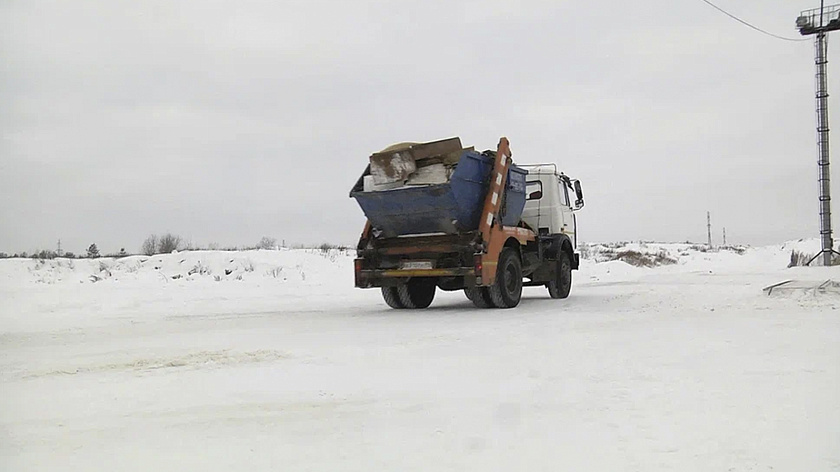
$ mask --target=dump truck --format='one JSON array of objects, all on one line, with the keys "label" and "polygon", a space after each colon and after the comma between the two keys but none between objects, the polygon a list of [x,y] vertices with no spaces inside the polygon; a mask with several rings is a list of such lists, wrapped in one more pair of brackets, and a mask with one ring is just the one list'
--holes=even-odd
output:
[{"label": "dump truck", "polygon": [[447,291],[463,290],[467,298],[480,308],[514,308],[520,303],[523,286],[545,286],[551,298],[562,299],[570,295],[573,271],[579,268],[575,212],[584,206],[581,183],[559,171],[556,164],[514,165],[508,139],[502,137],[495,151],[476,152],[474,148],[463,148],[459,137],[424,143],[401,143],[372,154],[369,164],[350,192],[361,208],[367,220],[357,246],[357,256],[354,261],[355,287],[380,289],[386,304],[395,309],[421,309],[431,305],[437,289]]}]

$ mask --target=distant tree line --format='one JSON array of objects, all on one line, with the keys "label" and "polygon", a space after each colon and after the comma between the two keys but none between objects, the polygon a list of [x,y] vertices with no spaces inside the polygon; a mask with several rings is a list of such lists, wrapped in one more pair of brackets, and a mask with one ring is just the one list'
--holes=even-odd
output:
[{"label": "distant tree line", "polygon": [[[168,233],[161,235],[151,234],[145,239],[140,249],[140,253],[147,256],[172,253],[173,251],[194,250],[233,251],[242,250],[276,250],[282,247],[287,247],[284,240],[280,245],[275,237],[264,236],[254,245],[235,247],[222,247],[216,243],[212,243],[205,247],[194,246],[179,235]],[[55,250],[37,250],[31,253],[25,252],[11,253],[0,252],[0,259],[13,258],[52,259],[58,258],[79,259],[88,258],[92,259],[103,257],[97,245],[93,242],[82,255],[64,250],[60,253]],[[326,253],[334,249],[348,249],[348,247],[324,242],[319,245],[308,245],[296,244],[290,247],[294,249],[316,249]],[[131,255],[122,247],[118,253],[104,254],[104,257],[125,257]]]},{"label": "distant tree line", "polygon": [[[30,253],[25,251],[11,254],[10,253],[0,252],[0,259],[15,258],[27,258],[45,260],[49,259],[62,258],[72,259],[97,258],[101,257],[100,251],[94,242],[88,248],[86,252],[78,255],[69,251],[63,251],[60,253],[55,250],[37,250]],[[130,255],[123,247],[118,253],[106,254],[106,257],[124,257]]]}]

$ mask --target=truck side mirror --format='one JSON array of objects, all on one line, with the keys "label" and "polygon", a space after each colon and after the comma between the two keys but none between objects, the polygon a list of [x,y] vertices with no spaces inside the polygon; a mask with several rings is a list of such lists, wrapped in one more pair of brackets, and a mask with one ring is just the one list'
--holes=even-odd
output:
[{"label": "truck side mirror", "polygon": [[580,181],[575,179],[574,184],[574,188],[576,196],[575,207],[576,211],[584,206],[584,199]]}]

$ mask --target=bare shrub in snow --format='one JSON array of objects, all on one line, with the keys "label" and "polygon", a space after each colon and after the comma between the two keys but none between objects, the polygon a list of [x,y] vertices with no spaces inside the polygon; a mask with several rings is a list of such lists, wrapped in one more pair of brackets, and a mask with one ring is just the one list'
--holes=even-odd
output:
[{"label": "bare shrub in snow", "polygon": [[31,255],[32,259],[49,260],[56,258],[58,254],[54,251],[48,250],[41,250],[36,252]]},{"label": "bare shrub in snow", "polygon": [[143,243],[141,247],[141,253],[145,255],[150,256],[156,254],[157,249],[158,245],[157,240],[157,236],[154,234],[152,234],[146,238]]},{"label": "bare shrub in snow", "polygon": [[791,251],[790,260],[788,267],[804,266],[815,256],[812,254],[808,254],[794,249]]},{"label": "bare shrub in snow", "polygon": [[[815,264],[822,265],[822,258],[815,258],[816,254],[809,254],[796,250],[792,250],[790,260],[788,267],[806,266],[812,259]],[[834,266],[840,265],[840,257],[832,254],[831,265]]]},{"label": "bare shrub in snow", "polygon": [[192,275],[196,274],[201,275],[211,275],[211,269],[203,264],[201,261],[198,261],[188,273],[188,275]]},{"label": "bare shrub in snow", "polygon": [[283,267],[279,266],[278,266],[268,269],[266,275],[270,276],[274,278],[281,278],[283,274]]},{"label": "bare shrub in snow", "polygon": [[638,267],[655,267],[663,265],[677,264],[677,260],[669,256],[666,252],[662,251],[655,253],[643,253],[632,250],[627,250],[614,253],[611,260],[619,260],[631,265]]},{"label": "bare shrub in snow", "polygon": [[170,253],[174,251],[180,250],[183,246],[183,242],[181,237],[170,233],[166,233],[158,239],[158,251],[163,254]]},{"label": "bare shrub in snow", "polygon": [[257,248],[265,250],[273,249],[277,247],[277,242],[276,238],[269,237],[267,236],[263,236],[257,245]]},{"label": "bare shrub in snow", "polygon": [[142,246],[141,251],[144,255],[150,256],[158,254],[158,238],[156,234],[152,234],[147,237]]}]

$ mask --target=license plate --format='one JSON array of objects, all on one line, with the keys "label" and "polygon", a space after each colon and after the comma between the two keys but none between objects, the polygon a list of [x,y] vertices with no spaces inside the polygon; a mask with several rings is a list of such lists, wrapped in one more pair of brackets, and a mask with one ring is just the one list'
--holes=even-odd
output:
[{"label": "license plate", "polygon": [[401,261],[401,269],[407,270],[428,269],[432,269],[433,265],[432,261]]}]

